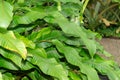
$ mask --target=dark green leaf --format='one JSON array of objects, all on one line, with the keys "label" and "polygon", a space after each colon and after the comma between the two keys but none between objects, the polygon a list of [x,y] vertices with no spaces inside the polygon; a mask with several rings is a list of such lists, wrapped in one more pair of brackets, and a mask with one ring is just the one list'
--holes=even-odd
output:
[{"label": "dark green leaf", "polygon": [[1,48],[0,49],[0,54],[4,57],[10,60],[18,66],[20,67],[21,65],[22,58],[13,52],[5,50]]},{"label": "dark green leaf", "polygon": [[17,67],[16,69],[15,64],[14,66],[12,62],[11,64],[11,62],[7,60],[2,57],[0,57],[0,68],[6,68],[12,70],[17,70]]}]

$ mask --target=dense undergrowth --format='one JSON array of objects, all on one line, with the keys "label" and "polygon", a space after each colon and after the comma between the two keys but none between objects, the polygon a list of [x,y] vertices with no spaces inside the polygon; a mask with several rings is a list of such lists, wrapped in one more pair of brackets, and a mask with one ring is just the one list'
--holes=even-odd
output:
[{"label": "dense undergrowth", "polygon": [[88,4],[84,14],[85,16],[85,20],[84,18],[85,25],[84,23],[85,28],[90,29],[93,31],[99,32],[102,35],[106,37],[116,37],[120,38],[120,16],[119,18],[120,14],[120,7],[119,9],[120,4],[120,0],[103,0],[105,1],[99,0],[90,0],[89,4]]},{"label": "dense undergrowth", "polygon": [[83,1],[75,0],[43,0],[0,0],[0,55],[0,80],[100,80],[98,74],[105,75],[111,80],[119,80],[120,78],[120,70],[118,66],[114,61],[110,60],[106,60],[99,56],[99,54],[103,54],[108,57],[111,56],[110,54],[105,51],[101,45],[97,42],[96,43],[96,38],[99,39],[102,37],[97,33],[85,29],[82,22],[83,18],[83,13],[87,3],[87,0],[84,3],[84,0]]}]

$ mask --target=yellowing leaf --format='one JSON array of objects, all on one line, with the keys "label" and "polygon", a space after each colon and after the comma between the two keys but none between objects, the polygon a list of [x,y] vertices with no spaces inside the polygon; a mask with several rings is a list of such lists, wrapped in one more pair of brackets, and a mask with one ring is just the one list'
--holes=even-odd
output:
[{"label": "yellowing leaf", "polygon": [[102,19],[103,23],[108,27],[109,26],[112,24],[116,24],[116,22],[112,21],[108,21],[107,19],[103,18]]},{"label": "yellowing leaf", "polygon": [[6,49],[13,51],[21,55],[23,59],[25,59],[27,54],[27,49],[26,51],[25,44],[23,42],[18,39],[13,37],[13,32],[9,32],[2,34],[1,32],[0,35],[0,46],[1,46]]}]

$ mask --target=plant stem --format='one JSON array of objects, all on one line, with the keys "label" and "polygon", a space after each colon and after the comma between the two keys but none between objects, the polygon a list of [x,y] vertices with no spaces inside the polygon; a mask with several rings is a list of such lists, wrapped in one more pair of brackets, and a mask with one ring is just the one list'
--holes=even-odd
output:
[{"label": "plant stem", "polygon": [[81,14],[83,14],[89,1],[90,0],[86,0],[83,6],[83,9],[81,10]]},{"label": "plant stem", "polygon": [[86,8],[89,1],[89,0],[84,1],[86,0],[82,0],[82,3],[85,2],[82,9],[80,13],[80,23],[82,23],[83,19],[83,14]]},{"label": "plant stem", "polygon": [[59,2],[61,1],[57,2],[57,5],[58,11],[61,11],[61,2]]}]

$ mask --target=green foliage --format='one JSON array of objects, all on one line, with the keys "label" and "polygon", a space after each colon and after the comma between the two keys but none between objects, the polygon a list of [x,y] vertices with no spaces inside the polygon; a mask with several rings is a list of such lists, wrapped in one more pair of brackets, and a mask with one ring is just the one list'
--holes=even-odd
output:
[{"label": "green foliage", "polygon": [[[83,7],[84,3],[82,1],[76,0],[21,0],[11,0],[1,1],[0,3],[3,7],[3,3],[6,8],[4,11],[1,6],[0,10],[1,12],[2,9],[5,14],[4,16],[0,13],[1,18],[0,21],[0,28],[3,29],[0,33],[0,80],[55,80],[100,80],[98,73],[99,74],[106,75],[108,76],[110,80],[116,80],[120,78],[120,70],[118,66],[114,61],[106,60],[99,56],[99,54],[103,54],[106,56],[110,56],[110,54],[105,51],[101,45],[97,42],[96,43],[96,38],[100,39],[101,37],[99,34],[85,29],[82,24],[80,18],[84,16],[81,15],[81,11],[84,11],[82,7]],[[7,25],[2,26],[3,23]],[[12,9],[11,9],[7,7],[12,7]],[[10,11],[8,12],[5,11]]]}]

